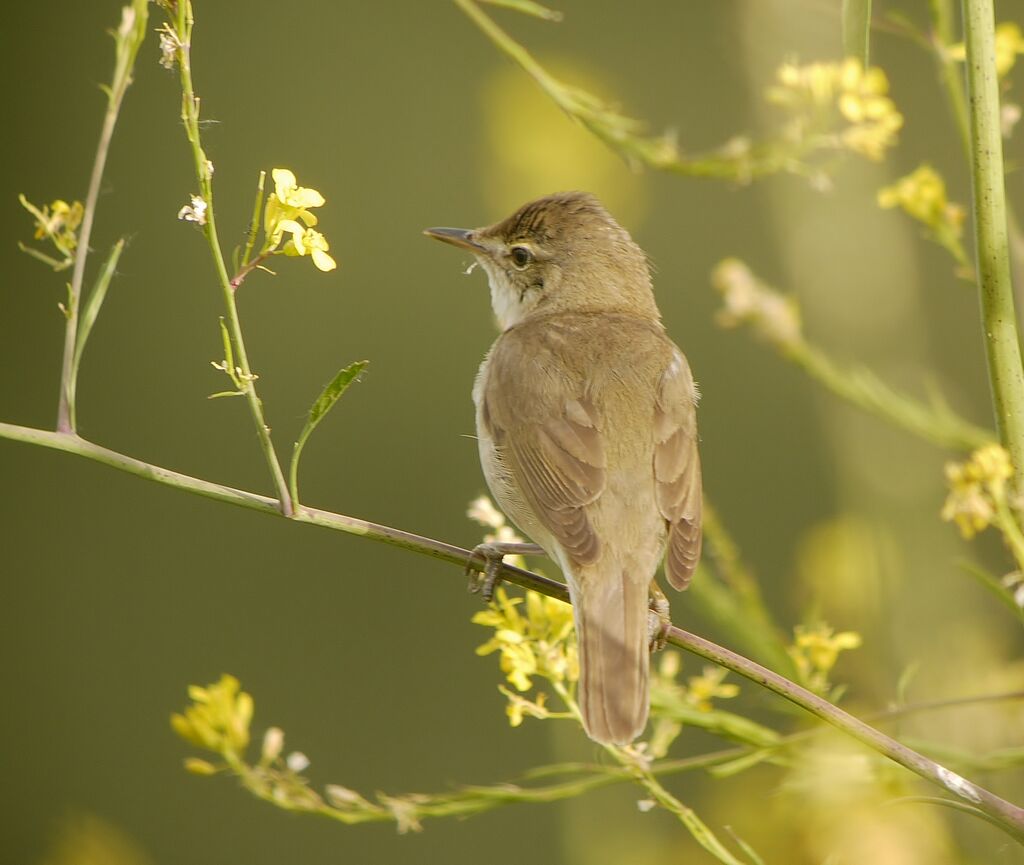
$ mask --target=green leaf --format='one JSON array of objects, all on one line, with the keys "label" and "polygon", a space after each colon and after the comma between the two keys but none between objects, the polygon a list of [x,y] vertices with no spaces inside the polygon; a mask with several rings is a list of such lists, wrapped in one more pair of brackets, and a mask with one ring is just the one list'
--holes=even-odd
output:
[{"label": "green leaf", "polygon": [[73,376],[77,376],[78,367],[86,342],[97,319],[126,241],[122,238],[115,243],[101,269],[95,284],[86,301],[82,311],[78,332],[73,363]]},{"label": "green leaf", "polygon": [[563,13],[551,9],[531,0],[482,0],[485,4],[511,9],[527,15],[549,21],[560,22],[563,18]]},{"label": "green leaf", "polygon": [[[71,407],[75,405],[74,397],[81,360],[86,343],[98,316],[126,241],[122,238],[115,243],[101,268],[95,284],[82,309],[71,366],[68,385]],[[72,408],[72,423],[76,419]]]},{"label": "green leaf", "polygon": [[1014,614],[1020,622],[1024,625],[1024,609],[1018,603],[1014,593],[1004,581],[973,562],[961,560],[957,562],[961,569],[977,580],[983,587],[987,589]]},{"label": "green leaf", "polygon": [[726,778],[740,773],[773,757],[775,753],[775,749],[758,749],[749,752],[733,760],[709,768],[707,773],[716,778]]},{"label": "green leaf", "polygon": [[368,366],[368,361],[358,361],[339,371],[312,405],[303,435],[307,436],[330,410],[345,392],[349,386],[362,372]]},{"label": "green leaf", "polygon": [[871,0],[842,0],[842,36],[844,56],[859,59],[865,69],[869,66],[871,11],[872,4]]},{"label": "green leaf", "polygon": [[241,391],[236,390],[232,391],[226,391],[218,392],[208,395],[207,399],[215,399],[227,397],[242,396],[246,395]]},{"label": "green leaf", "polygon": [[219,323],[222,339],[224,355],[224,370],[236,385],[237,388],[240,384],[236,377],[231,338],[223,316],[219,318]]},{"label": "green leaf", "polygon": [[297,482],[298,464],[305,444],[312,432],[345,392],[352,382],[356,380],[368,365],[369,361],[363,360],[352,363],[339,371],[323,390],[311,407],[305,424],[295,444],[289,472],[291,493],[294,505],[298,503]]},{"label": "green leaf", "polygon": [[756,852],[753,847],[727,825],[727,830],[737,845],[754,865],[765,865],[764,859]]}]

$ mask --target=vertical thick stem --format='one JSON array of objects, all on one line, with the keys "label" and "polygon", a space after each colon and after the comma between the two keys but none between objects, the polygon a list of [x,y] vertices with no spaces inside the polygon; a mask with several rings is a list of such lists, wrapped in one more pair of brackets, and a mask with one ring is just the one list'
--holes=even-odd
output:
[{"label": "vertical thick stem", "polygon": [[1024,468],[1024,378],[1010,271],[998,85],[995,61],[993,0],[963,0],[969,125],[973,186],[973,203],[978,277],[984,334],[997,426],[1001,442],[1010,454],[1017,475],[1017,491],[1020,492],[1020,476]]}]

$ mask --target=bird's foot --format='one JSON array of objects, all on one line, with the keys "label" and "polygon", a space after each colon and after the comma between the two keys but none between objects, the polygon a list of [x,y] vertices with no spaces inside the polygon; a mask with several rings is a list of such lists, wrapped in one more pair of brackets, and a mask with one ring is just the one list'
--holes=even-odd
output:
[{"label": "bird's foot", "polygon": [[[480,544],[475,547],[471,558],[467,562],[465,571],[470,577],[468,589],[472,593],[480,592],[485,603],[490,603],[493,598],[494,590],[501,581],[500,572],[505,555],[538,555],[544,553],[543,547],[530,543],[492,542]],[[479,566],[477,559],[483,559],[483,568]]]},{"label": "bird's foot", "polygon": [[649,611],[648,621],[649,637],[649,645],[652,652],[660,651],[665,648],[671,623],[669,602],[665,594],[653,581],[650,590],[652,607]]}]

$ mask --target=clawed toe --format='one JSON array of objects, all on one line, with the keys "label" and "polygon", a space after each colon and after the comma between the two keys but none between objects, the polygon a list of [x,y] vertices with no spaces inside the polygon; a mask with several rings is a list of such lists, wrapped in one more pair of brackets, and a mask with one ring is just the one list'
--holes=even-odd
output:
[{"label": "clawed toe", "polygon": [[663,650],[667,643],[668,635],[671,624],[669,603],[667,598],[657,585],[652,583],[651,593],[653,609],[649,610],[648,620],[649,642],[650,650],[654,652]]},{"label": "clawed toe", "polygon": [[[467,561],[465,572],[470,578],[467,588],[472,593],[480,593],[487,604],[491,602],[496,588],[501,582],[501,569],[505,555],[531,555],[543,553],[543,549],[536,544],[492,542],[479,544],[473,549],[471,558]],[[483,569],[477,565],[477,559],[483,559]]]},{"label": "clawed toe", "polygon": [[[505,554],[499,550],[492,544],[484,544],[476,545],[473,551],[473,556],[467,563],[465,571],[469,579],[467,588],[470,593],[481,593],[484,602],[489,604],[493,598],[494,592],[501,579],[500,572]],[[484,559],[484,565],[482,570],[474,563],[478,557]]]}]

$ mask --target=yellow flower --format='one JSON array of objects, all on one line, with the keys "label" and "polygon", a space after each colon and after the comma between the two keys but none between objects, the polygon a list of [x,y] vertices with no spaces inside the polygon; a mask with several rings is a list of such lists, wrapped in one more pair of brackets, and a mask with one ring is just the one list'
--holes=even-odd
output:
[{"label": "yellow flower", "polygon": [[824,693],[829,689],[828,677],[842,651],[858,648],[863,641],[858,633],[850,631],[835,633],[832,627],[822,622],[812,626],[797,625],[794,629],[794,641],[788,650],[802,678],[809,688],[819,693]]},{"label": "yellow flower", "polygon": [[786,63],[777,71],[777,84],[768,90],[767,99],[785,109],[793,116],[786,135],[796,144],[812,147],[843,147],[873,160],[880,160],[887,149],[895,143],[896,135],[903,123],[903,118],[888,95],[889,86],[885,73],[878,67],[864,68],[858,59],[849,58],[841,63],[814,63],[802,66]]},{"label": "yellow flower", "polygon": [[276,168],[271,172],[276,188],[268,197],[264,211],[264,231],[266,240],[262,252],[267,254],[277,249],[286,233],[292,235],[281,251],[290,256],[310,256],[315,266],[324,273],[333,270],[337,265],[333,257],[328,254],[329,245],[324,235],[312,229],[319,222],[310,209],[322,206],[325,202],[324,197],[315,189],[298,186],[294,173],[285,168]]},{"label": "yellow flower", "polygon": [[271,171],[276,190],[269,195],[264,214],[264,228],[268,236],[272,236],[282,220],[300,219],[308,226],[315,226],[318,221],[316,216],[310,212],[308,208],[319,207],[325,203],[325,199],[317,190],[298,186],[294,173],[287,169],[276,168]]},{"label": "yellow flower", "polygon": [[37,240],[49,238],[59,252],[70,259],[78,244],[77,231],[84,215],[84,207],[80,201],[75,201],[70,204],[60,199],[54,200],[50,205],[39,208],[29,202],[24,195],[19,195],[19,200],[22,205],[35,218],[35,229],[34,236]]},{"label": "yellow flower", "polygon": [[528,691],[532,686],[532,678],[539,676],[557,682],[578,680],[578,654],[574,639],[571,608],[566,604],[531,591],[526,592],[526,616],[517,609],[524,599],[510,598],[503,587],[499,587],[489,608],[475,614],[472,619],[474,623],[495,628],[493,637],[475,650],[479,656],[500,652],[500,667],[509,682],[520,691]]},{"label": "yellow flower", "polygon": [[253,700],[249,694],[241,691],[239,681],[232,676],[224,674],[219,681],[204,688],[190,685],[188,693],[194,703],[185,709],[184,714],[174,714],[171,718],[171,726],[182,738],[202,748],[221,753],[240,754],[248,746],[250,724],[253,712]]},{"label": "yellow flower", "polygon": [[941,176],[927,164],[923,164],[909,174],[899,179],[894,184],[881,188],[876,196],[879,206],[886,209],[900,207],[911,216],[934,230],[946,226],[959,237],[965,215],[963,208],[948,201],[944,182]]},{"label": "yellow flower", "polygon": [[291,233],[292,237],[283,248],[284,254],[290,256],[301,256],[310,255],[315,266],[323,272],[328,272],[336,268],[337,264],[333,258],[328,254],[329,246],[324,235],[311,228],[303,230],[299,224],[292,220],[285,220],[279,225],[282,229]]},{"label": "yellow flower", "polygon": [[728,673],[724,667],[708,665],[704,667],[701,676],[689,677],[686,690],[687,699],[693,706],[701,711],[712,711],[712,699],[726,699],[734,697],[739,693],[739,686],[735,684],[722,682]]},{"label": "yellow flower", "polygon": [[524,717],[528,716],[542,719],[551,717],[551,713],[545,708],[545,704],[547,695],[543,693],[538,694],[536,700],[530,700],[499,685],[499,690],[507,699],[506,712],[511,727],[517,727],[522,724]]},{"label": "yellow flower", "polygon": [[990,525],[995,518],[998,508],[1006,502],[1006,482],[1013,476],[1013,469],[1008,452],[998,444],[989,444],[975,451],[966,463],[947,463],[945,470],[950,490],[941,512],[942,520],[955,522],[964,538],[970,539]]}]

